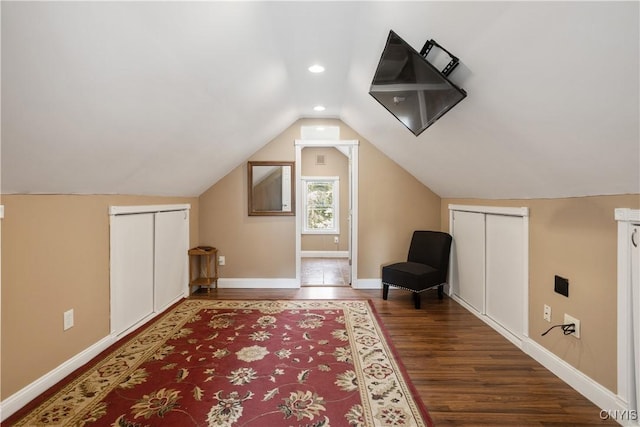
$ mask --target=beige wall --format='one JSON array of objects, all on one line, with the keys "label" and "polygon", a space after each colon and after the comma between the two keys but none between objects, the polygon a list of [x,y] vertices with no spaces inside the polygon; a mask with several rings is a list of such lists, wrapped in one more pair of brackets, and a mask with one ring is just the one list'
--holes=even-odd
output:
[{"label": "beige wall", "polygon": [[[3,195],[1,201],[5,208],[5,217],[2,221],[2,266],[1,373],[1,399],[6,398],[108,335],[110,302],[109,283],[109,225],[108,206],[113,205],[134,205],[190,203],[192,208],[190,218],[190,244],[198,245],[198,198],[175,198],[159,197],[72,195]],[[63,312],[74,308],[75,327],[63,332]]]},{"label": "beige wall", "polygon": [[[220,266],[219,273],[221,278],[295,278],[295,216],[248,216],[247,175],[247,166],[245,161],[203,193],[199,198],[200,238],[201,244],[215,246],[219,251],[219,255],[225,256],[226,262],[224,266]],[[258,161],[295,161],[294,140],[300,136],[290,127],[247,160]]]},{"label": "beige wall", "polygon": [[[406,259],[413,230],[440,230],[440,197],[376,148],[366,140],[360,147],[360,167],[359,180],[360,184],[359,203],[359,241],[358,278],[381,278],[381,265]],[[347,134],[346,139],[350,138]]]},{"label": "beige wall", "polygon": [[[529,207],[529,337],[534,340],[611,391],[616,392],[617,372],[616,353],[617,279],[617,224],[614,218],[614,209],[623,207],[638,209],[640,205],[640,197],[636,195],[621,195],[556,199],[516,200],[491,200],[443,199],[441,212],[442,230],[449,230],[448,204],[456,204]],[[563,335],[556,331],[541,338],[541,334],[552,325],[562,322],[565,312],[581,321],[581,340]],[[570,279],[569,294],[568,298],[554,292],[554,274]],[[542,317],[544,303],[552,307],[552,323],[547,323]]]},{"label": "beige wall", "polygon": [[[298,121],[247,160],[295,160],[294,140],[300,138],[300,126],[327,125],[340,126],[341,139],[360,140],[359,157],[359,245],[358,278],[379,278],[381,264],[406,258],[411,232],[415,229],[440,229],[440,198],[377,149],[360,135],[339,120],[302,119]],[[217,247],[226,258],[226,265],[220,268],[221,278],[295,278],[295,217],[251,217],[247,215],[246,164],[237,168],[206,191],[200,198],[200,243]]]},{"label": "beige wall", "polygon": [[[6,398],[107,335],[109,331],[109,233],[108,205],[191,203],[190,245],[205,244],[216,245],[227,258],[227,265],[221,268],[222,277],[295,277],[295,217],[248,217],[247,212],[247,171],[244,163],[206,191],[199,199],[125,196],[4,195],[1,202],[5,207],[5,218],[2,223],[2,322],[1,399]],[[491,200],[441,199],[342,122],[335,120],[300,120],[254,155],[251,160],[294,160],[294,140],[299,137],[300,125],[323,124],[340,125],[342,139],[359,139],[360,145],[359,249],[359,279],[380,278],[380,265],[405,258],[411,234],[414,229],[449,229],[448,205],[452,203],[503,206],[526,206],[530,208],[529,313],[530,337],[611,391],[616,391],[616,223],[612,213],[617,207],[640,208],[640,196],[630,195],[533,200]],[[542,319],[542,304],[552,305],[554,325],[565,312],[581,320],[582,338],[578,340],[555,333],[539,337],[551,325]],[[553,292],[553,278],[556,273],[570,280],[570,297],[566,298]],[[75,310],[75,327],[62,332],[62,313],[71,308]]]}]

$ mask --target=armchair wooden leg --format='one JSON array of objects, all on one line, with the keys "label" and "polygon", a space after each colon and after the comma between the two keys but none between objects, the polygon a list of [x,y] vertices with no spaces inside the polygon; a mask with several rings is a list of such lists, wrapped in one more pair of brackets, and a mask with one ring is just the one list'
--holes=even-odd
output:
[{"label": "armchair wooden leg", "polygon": [[385,284],[383,284],[383,300],[387,300],[388,299],[389,285]]},{"label": "armchair wooden leg", "polygon": [[419,293],[417,292],[413,292],[413,297],[414,301],[415,309],[420,309],[421,302],[421,298]]},{"label": "armchair wooden leg", "polygon": [[441,285],[437,287],[438,297],[441,301],[443,299],[444,293],[443,289],[443,285]]}]

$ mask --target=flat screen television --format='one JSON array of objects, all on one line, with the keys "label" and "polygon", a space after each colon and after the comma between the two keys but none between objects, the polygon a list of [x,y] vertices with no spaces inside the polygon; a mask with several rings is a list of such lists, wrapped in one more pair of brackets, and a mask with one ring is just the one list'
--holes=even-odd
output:
[{"label": "flat screen television", "polygon": [[441,72],[394,32],[390,31],[387,41],[373,79],[369,93],[412,132],[416,137],[467,96],[466,92],[454,84]]}]

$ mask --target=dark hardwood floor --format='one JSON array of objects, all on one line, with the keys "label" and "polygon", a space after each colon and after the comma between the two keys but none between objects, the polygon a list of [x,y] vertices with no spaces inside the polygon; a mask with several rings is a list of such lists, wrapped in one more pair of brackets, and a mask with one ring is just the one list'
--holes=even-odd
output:
[{"label": "dark hardwood floor", "polygon": [[230,299],[324,299],[357,298],[371,299],[388,331],[413,383],[437,426],[566,426],[619,425],[612,420],[600,420],[600,409],[453,300],[446,297],[439,301],[435,291],[422,294],[422,309],[414,310],[410,292],[391,288],[388,301],[382,300],[381,290],[354,290],[349,287],[305,287],[292,290],[214,289],[209,294],[197,293],[194,297]]}]

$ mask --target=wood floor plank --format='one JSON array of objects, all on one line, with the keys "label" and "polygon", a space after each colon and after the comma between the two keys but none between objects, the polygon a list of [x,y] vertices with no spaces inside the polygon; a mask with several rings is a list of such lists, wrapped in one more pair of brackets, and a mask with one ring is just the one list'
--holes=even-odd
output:
[{"label": "wood floor plank", "polygon": [[233,299],[252,299],[257,297],[267,299],[307,299],[366,298],[372,301],[382,320],[418,393],[428,409],[436,426],[571,426],[618,425],[613,420],[600,420],[600,409],[453,300],[446,297],[440,301],[434,292],[422,293],[422,309],[415,311],[409,291],[391,289],[388,300],[382,300],[381,290],[354,290],[349,287],[304,287],[300,289],[215,289],[208,295],[199,294],[194,297]]}]

